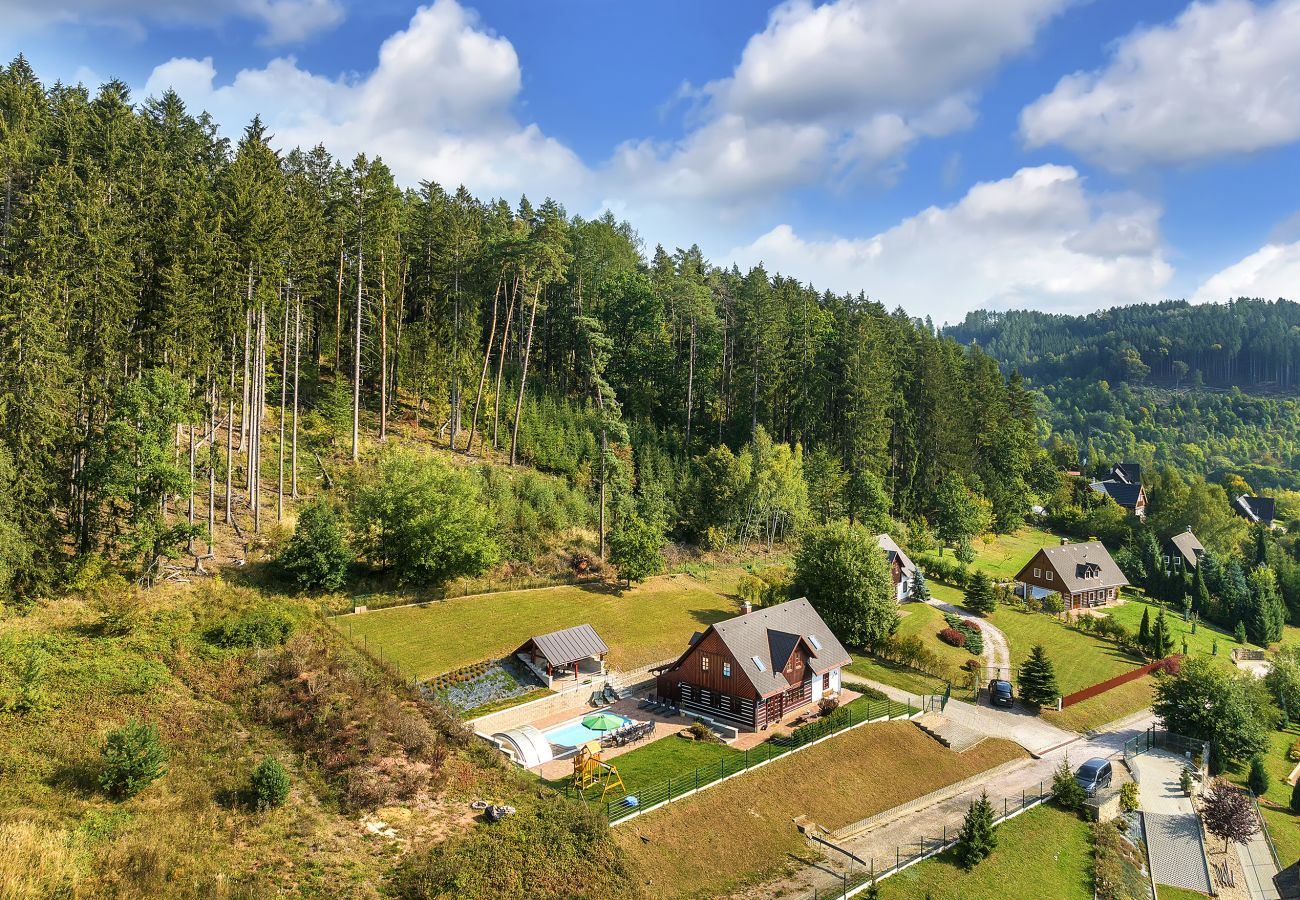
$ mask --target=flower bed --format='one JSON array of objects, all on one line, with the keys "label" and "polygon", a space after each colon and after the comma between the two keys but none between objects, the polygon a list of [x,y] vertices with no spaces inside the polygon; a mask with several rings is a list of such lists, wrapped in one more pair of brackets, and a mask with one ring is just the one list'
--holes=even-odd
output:
[{"label": "flower bed", "polygon": [[[965,648],[975,656],[982,655],[983,647],[983,641],[982,630],[979,623],[969,619],[965,619],[953,614],[945,613],[945,619],[948,625],[939,635],[940,639],[953,646]],[[948,634],[950,633],[960,636],[960,643]]]},{"label": "flower bed", "polygon": [[541,687],[540,682],[520,669],[507,663],[498,662],[487,665],[480,674],[465,680],[457,681],[447,686],[436,689],[437,695],[461,713],[531,693]]},{"label": "flower bed", "polygon": [[954,628],[949,627],[941,630],[938,635],[941,640],[955,647],[966,647],[966,636],[960,631]]}]

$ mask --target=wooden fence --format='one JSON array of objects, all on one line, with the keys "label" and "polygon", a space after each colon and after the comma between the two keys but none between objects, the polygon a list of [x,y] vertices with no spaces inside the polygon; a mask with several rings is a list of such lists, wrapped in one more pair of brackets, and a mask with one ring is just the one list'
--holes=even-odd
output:
[{"label": "wooden fence", "polygon": [[1178,653],[1124,673],[1061,698],[1058,708],[1064,708],[1099,695],[1114,688],[1149,674],[1158,669],[1174,665],[1181,657]]}]

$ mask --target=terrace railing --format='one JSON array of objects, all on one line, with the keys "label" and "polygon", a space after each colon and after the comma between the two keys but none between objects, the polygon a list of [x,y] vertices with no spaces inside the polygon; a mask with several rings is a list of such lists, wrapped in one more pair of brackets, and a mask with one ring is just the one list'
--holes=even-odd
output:
[{"label": "terrace railing", "polygon": [[[787,736],[774,736],[762,744],[731,756],[724,756],[717,762],[647,785],[627,785],[629,796],[596,800],[590,789],[585,793],[566,784],[563,792],[566,797],[587,802],[595,800],[612,826],[669,803],[682,799],[737,775],[817,743],[841,732],[872,722],[913,717],[925,708],[924,698],[918,698],[918,703],[880,700],[848,705],[824,718],[798,728]],[[629,797],[635,797],[636,803],[628,804]]]},{"label": "terrace railing", "polygon": [[1210,759],[1210,744],[1206,741],[1191,738],[1161,729],[1153,725],[1125,742],[1123,750],[1124,759],[1128,764],[1134,757],[1154,749],[1158,749],[1183,755],[1189,755],[1193,758],[1199,757],[1199,769],[1203,777],[1208,770]]}]

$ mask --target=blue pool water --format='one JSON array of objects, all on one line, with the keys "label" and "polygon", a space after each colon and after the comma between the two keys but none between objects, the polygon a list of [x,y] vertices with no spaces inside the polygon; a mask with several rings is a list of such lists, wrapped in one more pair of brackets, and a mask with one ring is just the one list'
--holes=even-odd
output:
[{"label": "blue pool water", "polygon": [[[596,731],[585,727],[579,720],[553,730],[544,732],[544,736],[550,743],[565,747],[576,747],[588,741],[599,740],[604,732]],[[631,724],[631,720],[622,716],[625,725]]]}]

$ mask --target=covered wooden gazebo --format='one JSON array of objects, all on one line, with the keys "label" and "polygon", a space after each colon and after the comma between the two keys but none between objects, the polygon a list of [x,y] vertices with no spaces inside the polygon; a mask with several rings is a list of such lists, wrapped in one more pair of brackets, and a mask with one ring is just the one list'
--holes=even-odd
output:
[{"label": "covered wooden gazebo", "polygon": [[605,674],[604,661],[609,649],[589,623],[533,637],[528,640],[516,651],[515,656],[525,663],[551,688],[559,681],[569,680],[578,681],[585,676],[599,676]]}]

